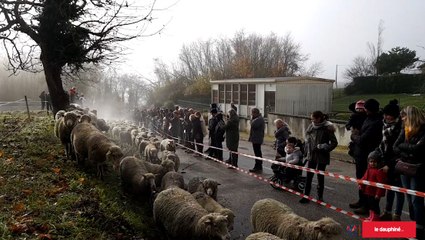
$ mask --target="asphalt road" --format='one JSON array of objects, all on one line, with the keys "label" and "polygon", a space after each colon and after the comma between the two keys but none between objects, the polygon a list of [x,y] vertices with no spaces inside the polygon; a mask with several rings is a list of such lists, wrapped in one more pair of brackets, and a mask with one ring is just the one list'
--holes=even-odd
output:
[{"label": "asphalt road", "polygon": [[[358,229],[361,225],[361,221],[354,218],[325,207],[313,202],[306,204],[302,204],[298,202],[300,197],[292,193],[286,191],[273,189],[268,183],[259,180],[245,173],[232,169],[228,169],[226,165],[212,160],[207,160],[202,157],[195,157],[191,154],[185,153],[184,149],[180,148],[176,151],[181,160],[181,168],[179,171],[183,173],[186,183],[193,177],[198,176],[215,179],[221,183],[218,192],[218,202],[224,206],[233,210],[236,215],[234,229],[231,233],[233,239],[244,239],[251,233],[250,218],[250,214],[251,208],[256,201],[266,198],[272,198],[282,202],[292,208],[295,213],[310,220],[317,220],[326,216],[331,217],[341,224],[343,231],[342,239],[362,239],[359,231],[350,232],[346,230],[348,226],[351,230],[355,225]],[[329,177],[325,177],[325,182],[324,201],[332,205],[348,211],[353,211],[348,207],[348,203],[357,201],[357,184],[334,178]],[[349,156],[343,153],[334,153],[330,164],[326,170],[331,172],[349,176],[355,176],[355,167],[350,161]],[[246,170],[251,169],[254,165],[254,160],[244,156],[239,156],[239,167]],[[241,140],[239,147],[239,152],[253,155],[251,143]],[[275,152],[270,145],[263,145],[262,149],[264,158],[274,159]],[[263,172],[260,176],[267,178],[273,174],[269,163],[263,163]],[[316,197],[316,176],[313,181],[312,192],[312,197]],[[408,213],[406,208],[401,219],[408,220]],[[381,201],[381,209],[383,209],[385,202],[385,197]],[[224,159],[228,159],[228,153],[224,151]]]}]

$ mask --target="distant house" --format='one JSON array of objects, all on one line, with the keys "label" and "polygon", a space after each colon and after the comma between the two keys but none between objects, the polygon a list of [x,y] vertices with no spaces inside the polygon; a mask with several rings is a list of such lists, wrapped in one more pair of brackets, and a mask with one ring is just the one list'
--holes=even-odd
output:
[{"label": "distant house", "polygon": [[311,77],[278,77],[274,78],[254,78],[238,79],[216,80],[211,80],[212,88],[212,102],[218,103],[222,111],[227,112],[230,108],[230,103],[233,102],[238,108],[239,115],[243,117],[248,117],[252,108],[257,107],[266,118],[269,113],[275,113],[299,116],[308,116],[312,111],[320,110],[327,113],[331,111],[332,97],[332,89],[334,80]]}]

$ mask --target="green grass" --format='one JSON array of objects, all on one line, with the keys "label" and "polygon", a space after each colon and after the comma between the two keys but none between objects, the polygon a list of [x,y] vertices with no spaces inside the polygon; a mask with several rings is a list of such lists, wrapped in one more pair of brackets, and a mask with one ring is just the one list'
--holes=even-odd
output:
[{"label": "green grass", "polygon": [[98,180],[92,169],[85,167],[77,167],[74,161],[63,162],[64,149],[53,135],[53,121],[42,114],[33,114],[32,121],[26,121],[25,114],[0,114],[0,239],[146,239],[165,239],[156,227],[152,218],[152,210],[146,203],[133,199],[122,192],[118,175],[114,173],[109,174],[105,181]]}]

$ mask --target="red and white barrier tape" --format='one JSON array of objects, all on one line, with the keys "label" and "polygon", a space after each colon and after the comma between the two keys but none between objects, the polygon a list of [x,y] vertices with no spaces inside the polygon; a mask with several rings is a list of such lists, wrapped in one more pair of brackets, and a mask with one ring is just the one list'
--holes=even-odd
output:
[{"label": "red and white barrier tape", "polygon": [[[269,162],[274,164],[278,164],[284,166],[301,170],[335,178],[357,183],[359,184],[368,185],[380,188],[399,192],[417,196],[425,198],[425,192],[422,192],[414,190],[390,185],[376,182],[363,180],[339,174],[309,168],[302,166],[294,165],[287,163],[277,161],[265,158],[262,158],[247,154],[238,152],[231,151],[227,149],[218,148],[213,146],[209,146],[204,144],[192,142],[190,141],[184,141],[189,143],[201,145],[211,148],[222,150],[232,153],[255,159]],[[169,138],[177,139],[167,134],[166,134]],[[157,133],[162,134],[156,130],[155,130]]]}]

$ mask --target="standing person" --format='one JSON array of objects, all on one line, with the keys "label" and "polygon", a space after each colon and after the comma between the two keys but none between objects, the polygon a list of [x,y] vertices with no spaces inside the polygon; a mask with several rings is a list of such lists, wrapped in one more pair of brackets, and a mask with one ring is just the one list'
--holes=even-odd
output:
[{"label": "standing person", "polygon": [[69,91],[70,103],[75,103],[75,102],[77,99],[77,94],[76,87],[72,87]]},{"label": "standing person", "polygon": [[[400,174],[394,172],[395,162],[396,156],[393,150],[393,146],[401,131],[402,126],[402,122],[400,118],[400,109],[398,105],[398,101],[394,99],[387,105],[383,108],[383,112],[384,116],[382,133],[383,137],[381,142],[377,150],[382,154],[384,166],[380,169],[387,174],[387,184],[394,186],[401,187],[401,183]],[[384,211],[380,217],[380,221],[399,221],[402,212],[404,201],[404,193],[387,190],[386,203]],[[392,209],[395,197],[397,198],[397,202],[396,207],[394,211],[394,215],[392,215]]]},{"label": "standing person", "polygon": [[[239,118],[235,110],[231,109],[230,111],[229,109],[229,116],[225,125],[224,124],[224,128],[226,136],[226,146],[229,150],[233,152],[237,152],[238,151],[239,141]],[[229,153],[229,159],[225,162],[232,165],[236,167],[238,167],[238,154],[234,153]]]},{"label": "standing person", "polygon": [[200,154],[198,154],[203,152],[203,143],[204,135],[202,125],[203,123],[205,126],[205,123],[201,121],[201,117],[202,117],[200,112],[196,112],[195,114],[191,114],[190,117],[190,118],[192,125],[192,133],[196,147],[196,151],[200,153],[195,153],[195,156],[200,156]]},{"label": "standing person", "polygon": [[[363,123],[358,135],[352,135],[351,138],[354,144],[354,157],[356,168],[356,178],[361,179],[366,171],[368,163],[367,162],[367,158],[370,152],[374,151],[378,147],[381,142],[382,138],[382,130],[383,124],[382,117],[379,111],[379,102],[374,99],[368,99],[364,105],[366,112],[367,117]],[[369,210],[367,207],[367,198],[360,189],[358,192],[359,198],[357,202],[348,204],[350,208],[355,208],[354,213],[359,214],[368,214]]]},{"label": "standing person", "polygon": [[44,91],[43,90],[39,96],[41,103],[41,110],[45,110],[44,109],[46,102],[46,92]]},{"label": "standing person", "polygon": [[[422,164],[422,167],[419,167],[418,172],[413,176],[409,176],[404,173],[401,173],[401,179],[403,187],[417,191],[425,192],[425,158],[424,160],[425,152],[425,112],[414,106],[408,106],[402,110],[401,115],[404,125],[400,135],[394,145],[394,152],[400,157],[398,161],[414,164]],[[416,221],[416,239],[425,239],[424,229],[425,223],[425,214],[424,199],[423,197],[407,194],[407,200],[412,209],[410,212],[410,218]]]},{"label": "standing person", "polygon": [[[253,108],[251,111],[251,126],[250,131],[249,140],[252,144],[254,153],[256,157],[258,157],[262,158],[262,155],[261,146],[264,140],[265,121],[264,120],[258,108]],[[263,167],[262,166],[262,160],[255,159],[255,165],[251,170],[250,168],[249,172],[259,173],[262,172]]]},{"label": "standing person", "polygon": [[[311,119],[312,123],[308,127],[306,131],[305,143],[306,151],[305,155],[308,161],[308,168],[325,171],[326,166],[330,164],[330,152],[335,149],[338,144],[335,134],[335,129],[332,123],[326,120],[327,116],[320,111],[316,111],[311,114]],[[318,174],[317,177],[318,181],[317,192],[318,196],[318,200],[323,201],[324,183],[324,175]],[[309,195],[311,190],[311,186],[314,173],[307,172],[306,187],[305,185],[304,194]],[[298,202],[303,203],[309,203],[310,200],[306,198],[303,198]]]},{"label": "standing person", "polygon": [[[348,121],[346,125],[345,126],[347,130],[351,130],[351,135],[354,137],[358,135],[359,135],[362,125],[367,116],[366,113],[364,106],[365,101],[363,100],[358,100],[357,102],[350,104],[349,108],[352,112]],[[350,156],[354,156],[354,143],[351,141],[349,144],[349,149],[348,153]]]},{"label": "standing person", "polygon": [[179,136],[181,124],[181,123],[178,110],[174,110],[172,113],[172,115],[169,122],[170,123],[169,130],[172,137],[176,143],[179,143]]},{"label": "standing person", "polygon": [[223,114],[221,112],[216,115],[217,123],[215,128],[214,139],[215,137],[214,143],[215,143],[214,147],[216,147],[215,151],[216,155],[215,156],[218,160],[223,161],[223,147],[222,143],[224,140],[225,131],[224,129],[225,123],[223,118]]},{"label": "standing person", "polygon": [[231,102],[231,109],[233,109],[236,113],[237,115],[237,109],[236,104],[235,106],[233,102]]},{"label": "standing person", "polygon": [[46,108],[48,112],[49,110],[53,111],[51,99],[51,96],[49,92],[48,91],[45,95]]},{"label": "standing person", "polygon": [[[379,221],[380,210],[379,203],[381,197],[385,196],[385,189],[379,188],[374,186],[359,184],[359,188],[367,198],[367,207],[369,210],[369,216],[365,221]],[[377,151],[372,151],[368,156],[368,167],[364,175],[361,180],[377,182],[378,183],[386,183],[386,173],[379,168],[382,164],[381,154]]]},{"label": "standing person", "polygon": [[[215,157],[216,155],[216,150],[215,148],[211,148],[218,144],[216,142],[215,131],[218,121],[216,115],[217,117],[218,112],[216,108],[212,108],[210,111],[211,115],[211,117],[208,122],[209,141],[209,145],[212,146],[212,147],[209,147],[206,151],[207,152],[209,157]],[[208,156],[206,159],[209,159]]]},{"label": "standing person", "polygon": [[288,126],[288,124],[281,119],[276,119],[274,122],[276,129],[274,133],[275,139],[275,148],[277,152],[277,156],[281,157],[285,157],[286,153],[285,152],[285,147],[286,141],[289,137],[291,134],[291,132]]}]

